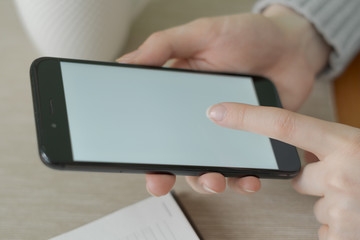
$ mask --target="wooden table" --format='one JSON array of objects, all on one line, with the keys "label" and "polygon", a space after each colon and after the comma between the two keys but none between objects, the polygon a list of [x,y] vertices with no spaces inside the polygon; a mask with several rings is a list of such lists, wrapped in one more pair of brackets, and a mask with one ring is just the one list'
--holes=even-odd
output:
[{"label": "wooden table", "polygon": [[337,78],[334,84],[334,89],[336,98],[336,106],[338,121],[341,123],[360,128],[360,54],[358,54],[345,71],[341,76]]},{"label": "wooden table", "polygon": [[[38,56],[25,35],[15,14],[14,6],[10,0],[0,1],[0,178],[0,239],[46,239],[82,225],[149,196],[145,190],[144,175],[55,171],[47,168],[40,162],[37,152],[35,129],[28,71],[31,61]],[[289,181],[264,180],[262,190],[258,193],[248,196],[236,194],[230,191],[217,195],[201,195],[194,192],[188,187],[183,178],[179,177],[175,189],[188,212],[206,240],[233,239],[303,240],[316,238],[318,225],[311,211],[316,198],[299,195],[292,189]],[[180,1],[172,4],[164,0],[151,3],[136,23],[131,34],[128,49],[133,49],[151,32],[201,16],[231,13],[249,8],[251,1],[221,1],[198,0],[201,5],[194,5],[192,0]],[[322,98],[312,97],[302,111],[311,113],[311,107],[324,101],[328,102],[328,96]],[[331,116],[332,109],[329,107],[324,116]],[[324,87],[318,87],[323,91]],[[237,9],[233,7],[240,5]]]}]

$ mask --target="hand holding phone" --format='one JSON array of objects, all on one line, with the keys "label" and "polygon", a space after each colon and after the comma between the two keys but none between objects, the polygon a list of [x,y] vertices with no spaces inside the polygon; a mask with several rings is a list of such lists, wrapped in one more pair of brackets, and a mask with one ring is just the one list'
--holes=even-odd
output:
[{"label": "hand holding phone", "polygon": [[300,167],[298,156],[295,148],[279,141],[255,134],[220,128],[209,121],[205,113],[208,106],[218,102],[241,102],[249,104],[281,107],[274,85],[268,80],[261,77],[226,73],[203,72],[195,71],[75,60],[50,58],[42,58],[35,61],[31,68],[31,76],[40,156],[44,163],[51,167],[58,169],[147,173],[167,173],[198,176],[210,172],[218,172],[225,176],[252,176],[270,178],[288,178],[296,175]]}]

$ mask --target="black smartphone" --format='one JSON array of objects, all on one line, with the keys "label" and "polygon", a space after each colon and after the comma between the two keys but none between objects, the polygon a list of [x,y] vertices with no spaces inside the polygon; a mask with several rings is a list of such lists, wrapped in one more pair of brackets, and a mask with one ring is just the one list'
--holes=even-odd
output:
[{"label": "black smartphone", "polygon": [[238,102],[256,105],[282,107],[275,88],[270,81],[262,77],[227,73],[209,72],[80,60],[53,58],[46,57],[37,59],[32,64],[30,70],[38,144],[41,159],[47,166],[58,169],[144,173],[168,173],[184,175],[199,175],[209,172],[217,172],[229,177],[249,175],[266,178],[289,178],[295,176],[301,167],[296,148],[282,142],[252,133],[223,128],[211,122],[206,116],[206,111],[209,106],[221,102]]}]

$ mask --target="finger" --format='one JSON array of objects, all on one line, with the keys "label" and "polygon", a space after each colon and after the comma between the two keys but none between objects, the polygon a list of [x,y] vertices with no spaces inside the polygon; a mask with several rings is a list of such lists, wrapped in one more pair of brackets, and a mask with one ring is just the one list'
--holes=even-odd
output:
[{"label": "finger", "polygon": [[166,194],[171,191],[175,183],[176,179],[175,175],[165,174],[146,174],[146,187],[148,192],[154,196],[161,196]]},{"label": "finger", "polygon": [[328,237],[329,229],[328,225],[323,225],[319,228],[318,232],[318,236],[319,240],[328,240]]},{"label": "finger", "polygon": [[355,239],[359,239],[357,238],[351,238],[353,237],[352,233],[350,233],[351,237],[350,238],[346,237],[344,237],[344,235],[346,236],[348,232],[343,231],[339,233],[333,231],[333,227],[325,224],[319,228],[318,233],[319,240],[332,240]]},{"label": "finger", "polygon": [[169,66],[169,67],[173,68],[190,69],[194,69],[191,65],[189,60],[187,59],[176,59],[176,60],[172,62]]},{"label": "finger", "polygon": [[295,190],[302,194],[305,194],[315,196],[323,196],[326,188],[325,178],[326,180],[325,173],[324,169],[326,169],[324,166],[325,162],[315,162],[317,163],[312,163],[305,166],[297,177],[294,178],[292,184]]},{"label": "finger", "polygon": [[283,109],[271,107],[254,106],[245,104],[235,103],[221,103],[210,107],[207,114],[210,119],[217,124],[224,127],[247,131],[267,136],[296,146],[308,151],[312,152],[317,155],[320,159],[329,154],[337,148],[339,135],[343,135],[342,131],[337,130],[337,125],[310,117],[294,113]]},{"label": "finger", "polygon": [[225,178],[222,174],[218,173],[207,173],[199,177],[193,176],[187,176],[186,179],[188,183],[196,192],[209,194],[210,193],[220,193],[226,190],[226,182]]},{"label": "finger", "polygon": [[353,232],[357,229],[357,225],[352,223],[359,223],[360,216],[359,213],[360,211],[358,198],[351,196],[345,196],[346,194],[337,193],[333,193],[330,195],[328,194],[324,197],[318,200],[314,206],[314,213],[317,219],[320,223],[328,225],[330,229],[330,234],[334,236],[343,236],[338,239],[346,239],[347,234]]},{"label": "finger", "polygon": [[145,41],[137,50],[131,53],[117,59],[118,62],[127,63],[160,66],[164,64],[168,60],[172,58],[186,58],[194,56],[197,53],[202,51],[211,37],[209,34],[210,32],[208,27],[205,26],[209,23],[202,20],[198,20],[184,25],[180,26],[157,32],[151,35]]},{"label": "finger", "polygon": [[325,197],[322,197],[315,203],[314,208],[314,214],[317,220],[322,224],[329,225],[329,217],[327,211],[328,207],[329,207],[327,202],[326,201]]},{"label": "finger", "polygon": [[[175,61],[172,61],[172,63],[168,65],[168,67],[175,68],[187,69],[198,70],[209,71],[213,71],[215,70],[213,65],[209,64],[208,62],[203,59],[199,58],[188,58],[184,59],[175,59]],[[164,65],[166,66],[166,65],[168,62]],[[169,61],[170,63],[171,61],[171,60]]]},{"label": "finger", "polygon": [[253,193],[259,191],[261,187],[261,183],[260,181],[257,177],[249,176],[248,177],[236,178],[228,178],[228,186],[234,191],[240,193],[246,194]]}]

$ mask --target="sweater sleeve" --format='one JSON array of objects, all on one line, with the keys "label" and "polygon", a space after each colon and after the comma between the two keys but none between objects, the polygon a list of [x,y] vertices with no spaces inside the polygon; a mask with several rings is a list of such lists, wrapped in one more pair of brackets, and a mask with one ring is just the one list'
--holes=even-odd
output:
[{"label": "sweater sleeve", "polygon": [[258,13],[262,12],[267,6],[274,4],[281,4],[291,8],[311,21],[318,31],[332,48],[333,50],[330,56],[327,66],[318,77],[321,79],[333,79],[344,71],[346,67],[359,51],[360,47],[360,0],[260,0],[254,5],[253,12]]}]

